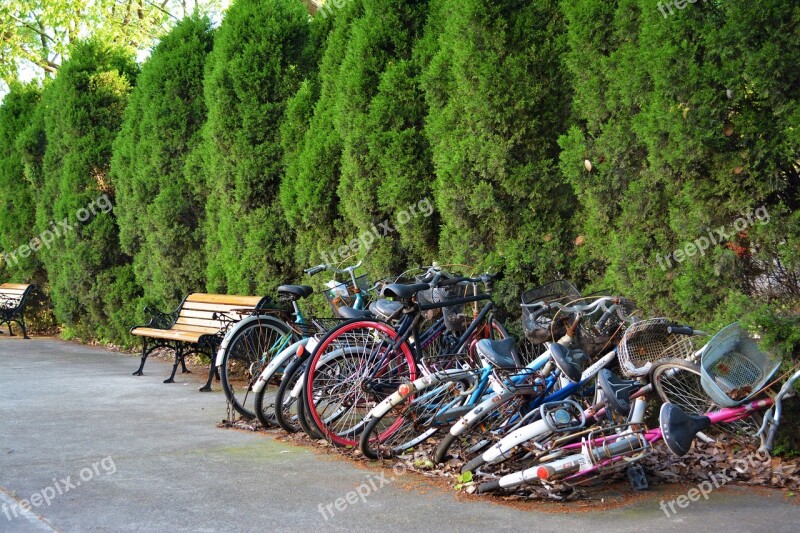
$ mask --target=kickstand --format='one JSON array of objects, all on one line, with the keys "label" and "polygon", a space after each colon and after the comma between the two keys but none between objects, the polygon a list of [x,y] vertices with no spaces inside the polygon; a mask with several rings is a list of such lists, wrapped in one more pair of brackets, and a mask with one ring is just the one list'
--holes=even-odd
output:
[{"label": "kickstand", "polygon": [[633,489],[639,491],[648,489],[649,485],[646,474],[641,465],[636,464],[629,467],[627,473],[630,484]]}]

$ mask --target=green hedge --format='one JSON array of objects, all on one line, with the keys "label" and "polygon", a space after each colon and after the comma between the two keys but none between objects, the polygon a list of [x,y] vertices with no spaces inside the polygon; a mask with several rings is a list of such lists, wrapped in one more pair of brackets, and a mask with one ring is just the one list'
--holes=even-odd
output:
[{"label": "green hedge", "polygon": [[349,1],[313,16],[297,0],[237,0],[215,32],[203,18],[185,19],[160,41],[140,71],[127,55],[94,42],[78,44],[54,81],[42,88],[14,86],[0,109],[0,217],[3,249],[12,251],[105,193],[115,204],[114,212],[100,213],[14,267],[0,267],[6,278],[36,280],[51,295],[57,321],[77,334],[124,342],[144,302],[168,308],[191,290],[268,294],[280,283],[301,280],[304,266],[349,255],[365,260],[375,277],[423,263],[467,264],[466,271],[506,270],[497,300],[515,316],[519,291],[557,277],[569,277],[586,290],[611,289],[636,299],[648,315],[666,315],[710,330],[742,318],[785,354],[793,354],[800,340],[798,317],[800,294],[800,74],[799,7],[789,0],[766,0],[757,9],[736,3],[696,2],[665,16],[648,0],[545,0],[498,3],[485,0]]}]

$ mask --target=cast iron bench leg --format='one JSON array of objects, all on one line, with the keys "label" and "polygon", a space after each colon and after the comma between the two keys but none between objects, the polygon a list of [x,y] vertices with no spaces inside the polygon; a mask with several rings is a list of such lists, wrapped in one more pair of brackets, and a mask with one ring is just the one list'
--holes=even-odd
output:
[{"label": "cast iron bench leg", "polygon": [[146,360],[148,356],[147,347],[147,342],[146,337],[142,337],[142,353],[141,362],[138,370],[133,373],[134,376],[143,376],[143,369]]},{"label": "cast iron bench leg", "polygon": [[208,377],[207,381],[205,385],[198,390],[201,392],[212,392],[211,384],[216,373],[217,375],[214,356],[212,353],[211,359],[211,363]]},{"label": "cast iron bench leg", "polygon": [[179,344],[175,349],[175,359],[170,377],[162,383],[174,383],[174,377],[177,371],[178,366],[183,357],[182,352],[182,348]]}]

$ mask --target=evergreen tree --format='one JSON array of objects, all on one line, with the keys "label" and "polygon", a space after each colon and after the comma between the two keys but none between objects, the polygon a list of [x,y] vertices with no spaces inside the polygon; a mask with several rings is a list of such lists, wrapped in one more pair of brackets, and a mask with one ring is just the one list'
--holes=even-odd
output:
[{"label": "evergreen tree", "polygon": [[439,244],[441,254],[454,262],[471,264],[480,269],[496,270],[505,267],[508,298],[516,300],[520,289],[557,277],[566,269],[571,237],[572,193],[562,181],[556,163],[558,156],[557,135],[565,130],[570,92],[561,60],[566,44],[565,24],[556,1],[498,3],[481,0],[448,1],[441,5],[442,28],[436,53],[431,58],[422,81],[430,110],[426,125],[436,174],[435,197],[443,221]]},{"label": "evergreen tree", "polygon": [[232,5],[216,35],[214,49],[209,58],[204,87],[208,116],[202,157],[207,193],[205,230],[207,263],[207,286],[209,290],[236,293],[269,293],[277,285],[286,280],[292,257],[292,233],[284,218],[278,195],[280,182],[283,175],[283,153],[279,134],[288,98],[296,93],[309,68],[307,64],[307,44],[310,32],[308,15],[302,4],[292,0],[241,0]]},{"label": "evergreen tree", "polygon": [[120,287],[114,282],[129,265],[129,260],[119,249],[118,232],[113,207],[114,190],[109,175],[112,144],[121,124],[126,102],[138,69],[127,53],[89,40],[76,46],[69,60],[62,65],[58,77],[46,87],[42,97],[44,128],[46,142],[42,167],[42,185],[36,194],[37,232],[52,231],[58,235],[51,247],[43,247],[39,253],[47,271],[56,318],[61,323],[74,328],[82,335],[103,339],[127,338],[127,327],[108,321],[109,315],[118,313],[118,308],[106,302],[135,300],[136,293],[113,294]]},{"label": "evergreen tree", "polygon": [[145,301],[163,308],[174,306],[186,293],[203,290],[205,285],[205,260],[202,227],[205,198],[195,193],[184,173],[188,154],[198,144],[200,130],[205,121],[206,113],[203,91],[203,75],[206,57],[213,47],[213,37],[208,19],[193,17],[182,20],[160,42],[144,65],[130,97],[121,131],[115,142],[112,164],[112,181],[117,193],[116,213],[119,223],[121,249],[133,258],[136,285],[142,288]]},{"label": "evergreen tree", "polygon": [[361,12],[361,2],[353,1],[340,8],[333,17],[318,14],[312,23],[317,31],[324,26],[329,30],[325,37],[316,77],[305,82],[288,105],[286,122],[282,133],[285,173],[280,186],[280,196],[286,219],[296,232],[295,259],[300,267],[321,261],[321,256],[340,244],[341,218],[338,212],[339,199],[336,193],[340,173],[342,144],[341,135],[335,124],[340,67],[350,35],[352,22]]},{"label": "evergreen tree", "polygon": [[356,255],[369,254],[369,262],[377,272],[402,271],[410,264],[415,266],[434,259],[436,239],[434,231],[433,199],[428,197],[431,189],[432,166],[428,142],[424,134],[425,100],[419,85],[420,68],[414,59],[414,47],[422,35],[428,12],[428,1],[412,0],[397,2],[379,0],[365,3],[363,15],[355,21],[338,77],[336,125],[342,136],[342,165],[338,191],[341,211],[346,222],[343,244],[351,242],[350,237],[360,239]]},{"label": "evergreen tree", "polygon": [[0,253],[5,254],[0,261],[0,278],[4,281],[43,283],[41,262],[37,254],[21,254],[19,246],[28,245],[35,236],[35,201],[33,184],[25,179],[22,146],[16,141],[32,121],[40,98],[40,91],[37,85],[32,83],[27,85],[12,85],[0,108],[0,191],[3,191],[0,200]]}]

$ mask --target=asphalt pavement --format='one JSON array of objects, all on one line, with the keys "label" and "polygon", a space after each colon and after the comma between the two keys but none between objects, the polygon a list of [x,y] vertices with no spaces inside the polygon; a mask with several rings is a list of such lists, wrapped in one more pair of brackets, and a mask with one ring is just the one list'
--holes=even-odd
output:
[{"label": "asphalt pavement", "polygon": [[197,391],[204,377],[202,368],[190,376],[178,374],[175,384],[162,384],[172,365],[158,360],[148,360],[143,377],[131,376],[139,361],[135,356],[48,338],[24,339],[0,337],[0,531],[328,531],[580,531],[721,531],[800,531],[800,508],[790,496],[778,491],[725,487],[668,514],[660,505],[688,492],[691,487],[661,487],[611,507],[600,502],[594,511],[586,512],[587,503],[510,506],[493,498],[464,497],[417,474],[374,468],[275,440],[275,435],[217,428],[226,413],[224,397],[217,382],[211,394]]}]

